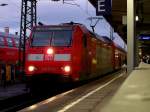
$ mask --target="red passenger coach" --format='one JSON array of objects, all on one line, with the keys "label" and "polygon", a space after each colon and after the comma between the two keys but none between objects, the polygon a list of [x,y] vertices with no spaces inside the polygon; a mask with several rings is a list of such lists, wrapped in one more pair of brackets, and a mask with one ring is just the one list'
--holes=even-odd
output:
[{"label": "red passenger coach", "polygon": [[0,63],[6,64],[4,63],[12,64],[16,64],[18,60],[18,53],[19,41],[19,37],[15,35],[10,35],[9,33],[9,35],[4,33],[0,33]]},{"label": "red passenger coach", "polygon": [[125,59],[126,54],[125,53],[122,49],[117,47],[110,39],[101,37],[89,31],[84,25],[78,24],[64,24],[60,25],[42,26],[37,26],[33,28],[29,41],[29,45],[26,50],[26,58],[25,71],[27,78],[36,77],[45,78],[43,77],[51,78],[54,76],[58,77],[61,81],[65,81],[62,79],[73,81],[78,81],[87,79],[91,78],[114,71],[115,69],[119,69]]},{"label": "red passenger coach", "polygon": [[[5,80],[11,80],[12,77],[9,75],[11,75],[10,71],[11,73],[13,69],[14,72],[16,70],[15,67],[18,61],[19,45],[19,36],[15,35],[8,34],[6,33],[0,32],[0,72],[1,70],[0,75],[0,80],[4,78],[2,77],[5,77]],[[10,70],[11,68],[11,72]],[[14,79],[14,76],[13,77]]]}]

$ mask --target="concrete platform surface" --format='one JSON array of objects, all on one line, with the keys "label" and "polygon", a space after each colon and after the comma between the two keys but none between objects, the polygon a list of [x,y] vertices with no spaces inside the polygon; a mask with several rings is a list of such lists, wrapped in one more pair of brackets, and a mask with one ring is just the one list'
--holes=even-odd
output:
[{"label": "concrete platform surface", "polygon": [[139,67],[132,71],[132,72],[125,81],[121,87],[113,97],[107,105],[105,105],[105,107],[99,111],[97,109],[97,112],[150,112],[150,64],[148,64],[141,62],[139,66]]}]

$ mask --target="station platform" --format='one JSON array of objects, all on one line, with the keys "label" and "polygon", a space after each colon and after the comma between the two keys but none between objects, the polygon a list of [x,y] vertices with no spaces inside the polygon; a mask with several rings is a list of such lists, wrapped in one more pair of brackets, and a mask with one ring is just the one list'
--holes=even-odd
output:
[{"label": "station platform", "polygon": [[[139,67],[132,71],[132,72],[129,76],[125,81],[119,90],[112,99],[101,111],[102,112],[146,112],[150,111],[150,64],[148,64],[141,62],[139,66]],[[99,112],[98,110],[95,112]]]}]

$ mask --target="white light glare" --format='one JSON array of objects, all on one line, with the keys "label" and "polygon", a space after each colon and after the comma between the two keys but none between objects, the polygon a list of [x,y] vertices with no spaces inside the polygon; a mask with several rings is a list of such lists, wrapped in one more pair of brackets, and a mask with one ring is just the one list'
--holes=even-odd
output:
[{"label": "white light glare", "polygon": [[135,20],[138,21],[139,21],[139,16],[136,16]]},{"label": "white light glare", "polygon": [[65,66],[64,68],[65,72],[70,72],[71,68],[70,66]]},{"label": "white light glare", "polygon": [[30,72],[34,71],[35,67],[33,66],[29,66],[28,69]]},{"label": "white light glare", "polygon": [[53,52],[54,52],[52,48],[50,48],[47,50],[47,54],[53,54]]}]

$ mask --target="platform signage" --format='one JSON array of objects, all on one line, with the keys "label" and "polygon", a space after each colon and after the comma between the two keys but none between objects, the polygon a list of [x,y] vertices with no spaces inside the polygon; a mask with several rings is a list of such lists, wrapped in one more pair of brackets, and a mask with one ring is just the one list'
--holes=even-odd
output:
[{"label": "platform signage", "polygon": [[111,2],[112,4],[111,0],[97,0],[96,11],[96,15],[99,16],[106,16],[111,15],[111,8],[112,10]]},{"label": "platform signage", "polygon": [[150,40],[150,35],[140,35],[139,38],[139,40]]}]

